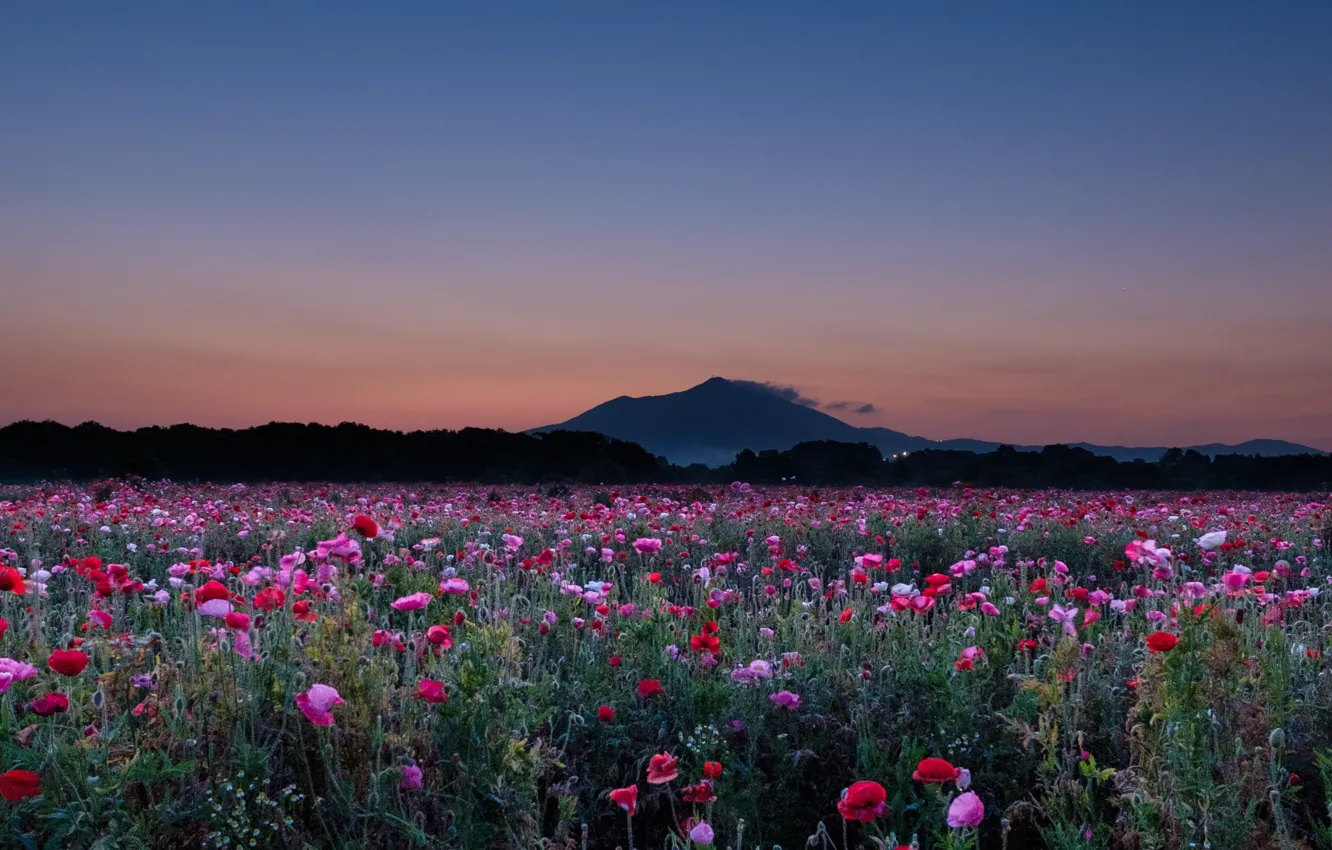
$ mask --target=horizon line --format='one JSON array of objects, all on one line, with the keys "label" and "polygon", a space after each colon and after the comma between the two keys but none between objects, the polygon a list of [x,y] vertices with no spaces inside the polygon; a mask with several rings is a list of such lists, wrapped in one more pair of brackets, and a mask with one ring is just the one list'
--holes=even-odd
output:
[{"label": "horizon line", "polygon": [[[518,430],[509,430],[504,428],[466,425],[457,428],[405,429],[374,426],[352,420],[344,420],[334,423],[318,421],[274,420],[239,427],[204,425],[186,421],[169,424],[150,424],[127,428],[117,428],[93,419],[84,420],[74,424],[51,418],[40,419],[22,418],[0,425],[0,430],[23,424],[52,424],[71,429],[91,424],[118,433],[133,433],[143,430],[189,427],[217,431],[246,431],[276,425],[314,426],[335,428],[346,425],[399,434],[450,432],[456,433],[465,430],[482,430],[516,434],[534,435],[538,432],[558,430],[598,434],[607,438],[640,445],[637,441],[585,429],[557,427],[563,423]],[[1210,446],[1238,447],[1252,442],[1279,442],[1325,455],[1332,452],[1318,447],[1279,438],[1260,437],[1250,438],[1235,443],[1217,442],[1168,445],[1116,445],[1093,443],[1084,440],[1048,442],[1043,444],[1010,442],[971,437],[937,439],[915,435],[907,436],[939,443],[967,440],[994,444],[996,448],[1005,446],[1019,450],[1037,450],[1055,446],[1078,448],[1085,446],[1108,449],[1141,450],[1187,450]],[[941,448],[945,451],[972,451],[976,450]],[[860,430],[870,430],[866,427],[844,423]],[[823,439],[798,442],[828,442]],[[975,451],[983,455],[989,451]],[[652,396],[630,397],[643,398]]]}]

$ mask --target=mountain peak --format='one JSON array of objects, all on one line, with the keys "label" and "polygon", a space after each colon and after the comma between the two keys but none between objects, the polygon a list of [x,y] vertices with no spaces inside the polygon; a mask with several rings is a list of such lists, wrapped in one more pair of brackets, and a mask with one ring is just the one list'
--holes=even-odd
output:
[{"label": "mountain peak", "polygon": [[[819,403],[802,395],[797,388],[771,382],[731,379],[714,376],[688,389],[663,395],[635,397],[621,396],[596,406],[560,424],[537,428],[533,432],[560,430],[589,431],[637,443],[653,453],[678,464],[702,463],[720,465],[731,462],[740,450],[787,450],[802,442],[825,441],[871,444],[886,457],[928,449],[987,452],[997,449],[1000,443],[972,439],[932,440],[880,427],[857,427],[818,409]],[[1192,447],[1204,454],[1323,454],[1315,449],[1281,441],[1254,440],[1237,446],[1214,444]],[[1166,451],[1165,447],[1135,448],[1074,443],[1070,445],[1120,460],[1158,460]],[[1040,446],[1014,446],[1021,451],[1040,451]]]}]

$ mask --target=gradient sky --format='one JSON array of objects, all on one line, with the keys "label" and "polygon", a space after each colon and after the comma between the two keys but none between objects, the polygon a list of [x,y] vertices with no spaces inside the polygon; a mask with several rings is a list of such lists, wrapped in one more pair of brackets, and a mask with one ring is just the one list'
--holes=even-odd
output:
[{"label": "gradient sky", "polygon": [[773,381],[824,401],[872,403],[878,412],[840,416],[926,436],[1161,445],[1282,437],[1332,450],[1332,4],[1324,2],[804,2],[534,3],[136,2],[0,3],[0,423],[30,417],[117,425],[355,420],[395,428],[486,426],[520,429],[562,420],[613,396],[674,392],[714,375]]}]

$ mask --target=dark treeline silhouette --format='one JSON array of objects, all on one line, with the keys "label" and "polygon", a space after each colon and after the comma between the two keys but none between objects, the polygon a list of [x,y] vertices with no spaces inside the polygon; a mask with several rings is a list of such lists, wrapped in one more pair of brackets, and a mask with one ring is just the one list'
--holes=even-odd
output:
[{"label": "dark treeline silhouette", "polygon": [[662,479],[661,462],[638,445],[586,432],[554,432],[538,437],[487,429],[396,432],[350,423],[336,425],[276,423],[240,430],[206,428],[190,425],[119,431],[89,422],[72,428],[58,423],[24,421],[0,429],[0,479],[11,482],[56,479],[86,479],[130,475],[177,480],[244,481],[433,481],[460,480],[492,483],[549,481],[649,481]]},{"label": "dark treeline silhouette", "polygon": [[734,463],[715,472],[754,483],[791,482],[817,484],[857,484],[947,486],[959,481],[977,485],[1024,488],[1193,490],[1198,489],[1325,491],[1332,485],[1332,455],[1249,456],[1223,455],[1212,458],[1192,450],[1170,449],[1158,462],[1122,462],[1075,447],[1054,444],[1040,451],[1021,452],[1007,446],[985,453],[925,449],[885,463],[877,448],[865,443],[801,443],[788,451],[741,452]]},{"label": "dark treeline silhouette", "polygon": [[1332,480],[1332,455],[1298,455],[1271,457],[1224,455],[1213,459],[1195,451],[1170,450],[1159,462],[1122,462],[1078,448],[1056,445],[1031,453],[1005,446],[988,453],[924,450],[888,462],[872,444],[823,441],[801,443],[788,450],[741,451],[732,463],[718,468],[672,465],[636,444],[586,432],[556,431],[535,435],[474,428],[451,431],[396,432],[350,423],[335,425],[277,423],[241,430],[204,428],[190,425],[119,431],[89,422],[72,428],[58,423],[24,421],[0,428],[0,480],[8,482],[136,476],[155,479],[229,481],[477,481],[487,483],[600,482],[723,483],[740,480],[756,483],[947,486],[960,481],[982,486],[1095,489],[1218,489],[1324,491]]}]

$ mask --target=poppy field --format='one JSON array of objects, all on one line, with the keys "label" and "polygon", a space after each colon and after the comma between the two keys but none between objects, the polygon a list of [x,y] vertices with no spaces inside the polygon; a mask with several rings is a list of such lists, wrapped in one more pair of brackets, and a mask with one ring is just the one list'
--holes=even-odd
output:
[{"label": "poppy field", "polygon": [[206,485],[105,481],[0,489],[0,844],[36,848],[774,848],[1277,848],[1332,848],[1332,615],[1326,597],[1332,509],[1307,494],[1106,492],[758,487],[495,487],[476,485]]}]

